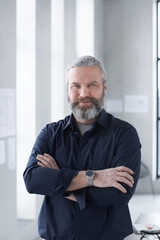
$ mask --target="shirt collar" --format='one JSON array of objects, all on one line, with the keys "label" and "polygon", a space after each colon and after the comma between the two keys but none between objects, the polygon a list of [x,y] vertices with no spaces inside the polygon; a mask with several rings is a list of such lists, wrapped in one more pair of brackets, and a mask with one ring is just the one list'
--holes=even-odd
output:
[{"label": "shirt collar", "polygon": [[[103,108],[97,119],[95,122],[96,123],[97,123],[106,128],[107,128],[107,113]],[[67,129],[70,125],[73,130],[74,126],[74,123],[73,125],[74,119],[73,113],[72,112],[70,116],[66,117],[66,122],[65,120],[64,128],[62,129]]]},{"label": "shirt collar", "polygon": [[108,115],[106,111],[105,112],[105,108],[104,110],[103,108],[96,121],[96,123],[97,123],[106,128],[107,128],[107,121],[108,117],[106,116]]},{"label": "shirt collar", "polygon": [[72,124],[73,122],[73,113],[70,113],[72,114],[64,119],[66,120],[63,128],[63,129],[67,129],[68,127],[74,125]]}]

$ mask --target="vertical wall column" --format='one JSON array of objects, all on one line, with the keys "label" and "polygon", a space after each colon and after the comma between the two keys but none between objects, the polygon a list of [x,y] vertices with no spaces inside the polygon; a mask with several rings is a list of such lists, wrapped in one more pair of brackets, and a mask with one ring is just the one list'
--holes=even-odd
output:
[{"label": "vertical wall column", "polygon": [[37,0],[36,3],[36,133],[38,134],[41,129],[49,122],[51,121],[51,115],[50,111],[51,107],[51,1],[49,0]]},{"label": "vertical wall column", "polygon": [[99,58],[102,61],[104,61],[104,0],[94,0],[94,53],[95,57]]},{"label": "vertical wall column", "polygon": [[52,31],[51,40],[51,92],[51,115],[52,121],[57,121],[62,118],[64,117],[64,12],[65,14],[64,8],[64,4],[65,0],[52,0],[51,9],[51,33]]},{"label": "vertical wall column", "polygon": [[[38,135],[40,131],[44,128],[47,123],[51,122],[51,1],[49,0],[37,0],[36,3],[36,135]],[[37,217],[38,217],[43,197],[41,196],[36,196],[36,212]]]},{"label": "vertical wall column", "polygon": [[[76,56],[76,1],[74,0],[65,0],[65,13],[64,18],[65,16],[64,23],[64,63],[64,67],[65,67],[71,63]],[[65,116],[70,114],[70,108],[68,103],[67,105],[67,87],[65,83],[65,75],[64,77],[64,105],[65,103],[64,114]]]},{"label": "vertical wall column", "polygon": [[[17,229],[16,206],[16,165],[15,161],[16,147],[15,143],[16,139],[15,126],[15,116],[16,112],[15,105],[15,99],[16,77],[16,0],[8,1],[10,0],[1,0],[0,3],[0,189],[1,193],[0,202],[0,239],[6,239],[8,240],[17,239]],[[12,125],[10,130],[9,126]]]}]

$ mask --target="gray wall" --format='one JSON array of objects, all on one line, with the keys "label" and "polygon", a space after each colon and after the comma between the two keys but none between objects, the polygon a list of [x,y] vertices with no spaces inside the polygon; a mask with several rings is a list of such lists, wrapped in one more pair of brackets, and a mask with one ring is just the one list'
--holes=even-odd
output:
[{"label": "gray wall", "polygon": [[[153,10],[155,6],[155,0],[95,0],[95,40],[95,56],[101,59],[104,63],[108,77],[108,84],[107,99],[121,99],[124,103],[124,95],[146,95],[148,99],[148,112],[144,113],[112,113],[116,116],[129,122],[135,126],[139,134],[142,145],[142,159],[148,166],[152,175],[153,167],[153,161],[156,162],[156,160],[153,156],[153,152],[156,151],[155,146],[152,141],[153,137],[153,131],[156,126],[156,122],[153,121],[155,112],[153,110],[153,106],[156,96],[153,92],[154,82],[155,81],[153,71],[153,43],[153,17]],[[48,24],[44,31],[44,22],[38,28],[39,37],[37,41],[38,47],[37,78],[38,90],[39,94],[44,86],[46,93],[43,90],[43,99],[37,94],[38,122],[38,129],[50,118],[49,108],[47,107],[46,121],[40,118],[41,110],[41,106],[47,106],[50,100],[50,96],[47,94],[47,90],[50,85],[48,71],[49,71],[49,67],[41,61],[41,55],[50,58],[49,49],[50,44],[45,36],[49,36],[49,31]],[[71,0],[65,0],[65,11],[64,54],[64,67],[70,63],[76,56],[75,35],[75,1]],[[149,181],[146,188],[146,182],[140,181],[136,192],[142,192],[146,193],[151,191]],[[45,13],[43,3],[37,1],[38,5],[39,13],[40,18],[44,19]],[[65,88],[64,109],[64,115],[70,114],[70,110],[67,103],[66,89]],[[159,183],[154,178],[154,185],[157,192],[160,192]],[[46,74],[47,87],[46,88],[43,83],[45,72]],[[47,44],[48,50],[45,50],[43,42]],[[47,35],[42,33],[47,30]],[[41,68],[42,64],[44,64],[44,68]],[[40,101],[45,99],[45,103]],[[51,64],[48,61],[48,66]]]},{"label": "gray wall", "polygon": [[[95,56],[101,59],[104,63],[108,77],[108,84],[107,99],[121,99],[124,103],[124,95],[146,95],[148,99],[148,111],[145,113],[112,113],[116,116],[129,122],[135,126],[139,134],[142,145],[142,159],[149,168],[152,175],[153,167],[153,162],[157,162],[152,153],[156,150],[152,140],[154,136],[153,131],[156,126],[156,122],[153,121],[155,112],[153,110],[153,106],[156,96],[153,92],[154,81],[157,81],[153,77],[153,43],[153,17],[153,10],[155,6],[155,1],[151,0],[95,0],[95,52]],[[64,67],[72,61],[72,59],[76,57],[75,38],[75,1],[65,0],[65,18],[64,61]],[[145,181],[140,180],[137,192],[143,193],[152,192],[148,181],[147,188],[145,183]],[[65,115],[69,114],[70,110],[67,103],[66,90],[65,88],[64,111]],[[157,192],[160,192],[159,183],[154,178],[154,185]]]},{"label": "gray wall", "polygon": [[36,133],[38,134],[41,128],[45,126],[46,123],[50,121],[51,117],[51,91],[50,93],[51,85],[51,1],[49,0],[37,0],[36,3]]},{"label": "gray wall", "polygon": [[[37,0],[36,3],[36,135],[38,135],[41,130],[45,125],[51,121],[51,65],[51,1],[49,0]],[[43,198],[43,197],[37,195],[36,200],[37,205],[36,207],[37,217],[38,217],[42,202]]]},{"label": "gray wall", "polygon": [[[155,44],[153,41],[153,5],[154,1],[150,0],[112,0],[104,1],[104,27],[105,31],[104,42],[104,54],[103,58],[108,74],[108,88],[107,99],[119,99],[123,101],[125,95],[146,95],[148,98],[148,112],[144,113],[126,113],[114,114],[118,117],[128,121],[135,126],[139,134],[142,145],[142,161],[146,163],[152,174],[153,164],[156,160],[153,156],[153,152],[155,147],[152,140],[153,136],[153,130],[156,126],[156,122],[153,122],[154,115],[153,106],[153,101],[155,101],[156,93],[153,96],[153,88],[155,79],[153,77],[153,44]],[[140,181],[136,192],[150,192],[150,185]],[[155,181],[154,184],[158,192],[160,193],[159,182]]]},{"label": "gray wall", "polygon": [[[16,0],[8,1],[10,0],[1,0],[0,3],[0,88],[9,88],[16,89]],[[6,240],[16,239],[17,224],[16,211],[16,170],[9,170],[7,163],[9,157],[7,154],[7,140],[9,136],[4,138],[0,138],[0,140],[5,140],[6,156],[6,161],[4,165],[0,165],[0,189],[1,193],[0,200],[0,239],[8,239]]]},{"label": "gray wall", "polygon": [[[156,150],[155,142],[153,140],[157,136],[153,134],[156,129],[155,113],[153,104],[156,104],[156,94],[154,91],[155,82],[154,73],[155,67],[154,56],[155,44],[153,35],[154,33],[153,29],[155,21],[155,0],[95,0],[95,51],[95,56],[99,58],[103,61],[107,71],[108,81],[108,90],[106,96],[107,100],[112,99],[121,100],[124,105],[124,95],[143,95],[147,96],[148,102],[148,111],[145,113],[129,113],[125,112],[117,113],[112,113],[117,117],[129,122],[134,125],[138,132],[142,145],[142,161],[149,167],[152,177],[154,176],[156,160],[155,154]],[[137,193],[150,193],[151,189],[149,179],[145,179],[145,181],[140,180],[137,189]],[[70,48],[70,52],[66,52],[66,65],[70,63],[70,56],[73,56],[75,50]],[[157,180],[153,179],[155,189],[158,194],[160,191],[159,183]],[[66,114],[69,114],[68,106],[65,101],[64,106],[65,104]],[[73,15],[74,9],[70,8],[70,14]],[[65,42],[65,45],[70,44],[69,40]],[[71,46],[74,46],[73,41]]]}]

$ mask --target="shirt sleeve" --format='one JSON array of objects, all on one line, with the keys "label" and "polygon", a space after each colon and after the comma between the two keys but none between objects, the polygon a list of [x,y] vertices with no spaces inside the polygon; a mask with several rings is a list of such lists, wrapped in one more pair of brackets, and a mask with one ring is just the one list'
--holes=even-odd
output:
[{"label": "shirt sleeve", "polygon": [[[111,168],[117,167],[120,166],[125,166],[131,168],[134,172],[133,179],[134,177],[134,185],[132,188],[125,184],[121,184],[126,188],[127,192],[128,193],[124,193],[117,189],[113,187],[104,188],[92,187],[88,187],[86,191],[86,189],[81,190],[81,193],[77,192],[77,199],[80,204],[80,208],[83,209],[87,206],[94,207],[105,207],[111,205],[115,205],[119,206],[125,204],[127,204],[133,195],[135,191],[139,176],[141,159],[141,155],[140,151],[141,145],[136,131],[131,125],[127,125],[126,127],[122,129],[118,134],[117,132],[117,143],[116,145],[115,154],[113,158]],[[107,156],[106,159],[107,161]]]},{"label": "shirt sleeve", "polygon": [[23,175],[25,184],[28,191],[30,193],[40,194],[50,196],[48,195],[61,194],[61,195],[65,194],[66,190],[70,184],[73,178],[77,175],[78,171],[63,168],[59,170],[54,169],[45,167],[42,167],[38,166],[36,158],[37,154],[42,154],[47,153],[54,157],[52,152],[51,154],[50,146],[48,138],[49,134],[47,131],[47,125],[40,133],[37,138],[32,150],[29,160]]}]

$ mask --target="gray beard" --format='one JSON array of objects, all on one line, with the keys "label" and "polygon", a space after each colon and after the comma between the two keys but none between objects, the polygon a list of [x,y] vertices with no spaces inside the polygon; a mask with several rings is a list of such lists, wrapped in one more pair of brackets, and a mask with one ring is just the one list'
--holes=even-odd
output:
[{"label": "gray beard", "polygon": [[82,99],[76,100],[72,103],[71,104],[71,108],[73,113],[75,117],[80,119],[89,120],[93,119],[98,116],[102,109],[104,105],[104,95],[102,98],[97,100],[98,99],[92,98],[84,98],[92,102],[92,105],[90,106],[79,107],[78,104],[81,100]]}]

